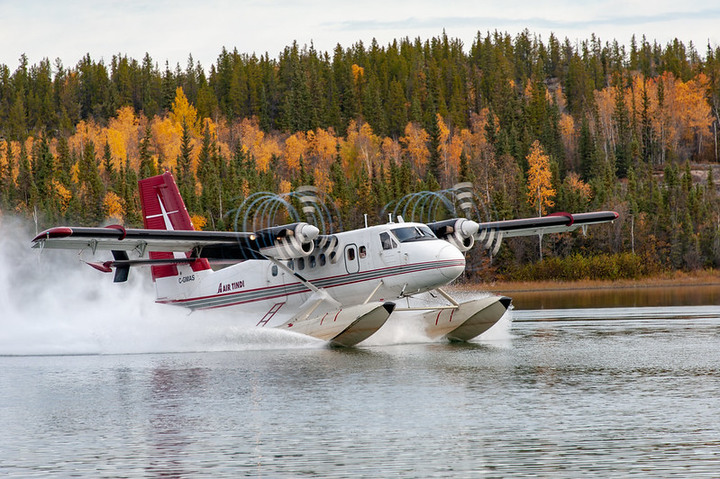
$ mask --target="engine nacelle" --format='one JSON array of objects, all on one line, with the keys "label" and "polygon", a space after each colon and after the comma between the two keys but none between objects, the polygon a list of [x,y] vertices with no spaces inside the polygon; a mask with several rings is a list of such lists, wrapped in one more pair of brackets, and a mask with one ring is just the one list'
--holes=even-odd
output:
[{"label": "engine nacelle", "polygon": [[474,221],[463,218],[457,218],[428,224],[428,225],[438,238],[447,241],[455,246],[459,250],[463,252],[467,251],[473,247],[475,239],[475,235],[479,229],[479,225]]},{"label": "engine nacelle", "polygon": [[300,222],[297,223],[264,229],[256,233],[256,243],[261,254],[278,259],[284,259],[284,260],[308,256],[312,254],[314,250],[314,241],[317,237],[320,230],[316,227],[307,223]]}]

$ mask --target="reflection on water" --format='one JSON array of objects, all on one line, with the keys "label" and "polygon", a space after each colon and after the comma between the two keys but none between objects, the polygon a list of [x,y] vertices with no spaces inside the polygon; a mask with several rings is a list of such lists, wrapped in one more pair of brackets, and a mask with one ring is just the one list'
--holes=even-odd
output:
[{"label": "reflection on water", "polygon": [[511,333],[500,342],[482,339],[471,344],[417,343],[338,349],[290,344],[289,348],[177,354],[35,357],[0,357],[0,474],[4,477],[377,477],[623,477],[631,475],[646,477],[716,476],[720,459],[720,373],[720,306],[515,311]]},{"label": "reflection on water", "polygon": [[634,287],[611,289],[587,289],[548,291],[529,291],[507,292],[508,296],[512,297],[515,308],[524,310],[541,309],[584,308],[625,307],[720,305],[720,285],[707,285],[699,286],[679,285],[675,287]]}]

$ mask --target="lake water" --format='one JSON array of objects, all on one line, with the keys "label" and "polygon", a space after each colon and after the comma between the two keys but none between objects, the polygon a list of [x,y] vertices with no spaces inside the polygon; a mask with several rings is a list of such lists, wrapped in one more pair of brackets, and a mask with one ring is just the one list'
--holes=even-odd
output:
[{"label": "lake water", "polygon": [[629,287],[609,289],[570,289],[554,291],[520,291],[508,292],[507,295],[512,297],[516,309],[566,309],[585,308],[636,307],[661,306],[665,307],[707,305],[720,305],[720,284],[679,284],[674,286],[655,286]]},{"label": "lake water", "polygon": [[[369,343],[353,349],[335,349],[283,332],[222,330],[222,323],[211,323],[212,335],[198,331],[199,342],[168,333],[169,343],[160,344],[158,330],[170,331],[167,318],[144,317],[146,336],[111,327],[116,339],[96,332],[87,337],[88,319],[64,318],[63,330],[54,329],[57,345],[41,331],[25,331],[16,338],[42,340],[42,347],[25,345],[33,355],[22,355],[21,345],[0,358],[0,476],[7,477],[462,477],[718,477],[720,465],[720,307],[713,306],[515,310],[483,338],[467,345],[423,341],[417,334],[400,334],[403,325],[393,325]],[[194,351],[156,353],[152,351],[193,347]],[[103,354],[67,355],[97,349]],[[65,355],[46,354],[64,348]],[[177,326],[189,334],[185,321]],[[2,324],[17,329],[19,322]]]}]

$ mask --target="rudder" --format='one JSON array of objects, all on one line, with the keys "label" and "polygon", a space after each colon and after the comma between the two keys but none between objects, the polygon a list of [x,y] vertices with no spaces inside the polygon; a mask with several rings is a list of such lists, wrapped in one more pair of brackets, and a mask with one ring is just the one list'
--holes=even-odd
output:
[{"label": "rudder", "polygon": [[[195,230],[194,226],[171,172],[166,172],[162,174],[144,179],[138,182],[143,219],[145,229],[160,230]],[[171,264],[151,266],[153,281],[162,278],[179,276],[178,265]],[[206,259],[199,259],[189,264],[194,272],[212,269]],[[150,259],[170,259],[175,257],[174,252],[149,252]],[[184,255],[189,258],[190,253]]]}]

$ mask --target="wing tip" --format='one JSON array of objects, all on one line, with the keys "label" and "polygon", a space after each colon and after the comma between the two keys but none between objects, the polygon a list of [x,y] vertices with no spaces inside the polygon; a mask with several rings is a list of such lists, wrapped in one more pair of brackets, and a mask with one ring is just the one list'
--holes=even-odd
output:
[{"label": "wing tip", "polygon": [[73,232],[72,228],[68,227],[55,227],[44,231],[36,236],[32,241],[35,242],[41,241],[46,239],[57,238],[63,238],[71,236]]}]

